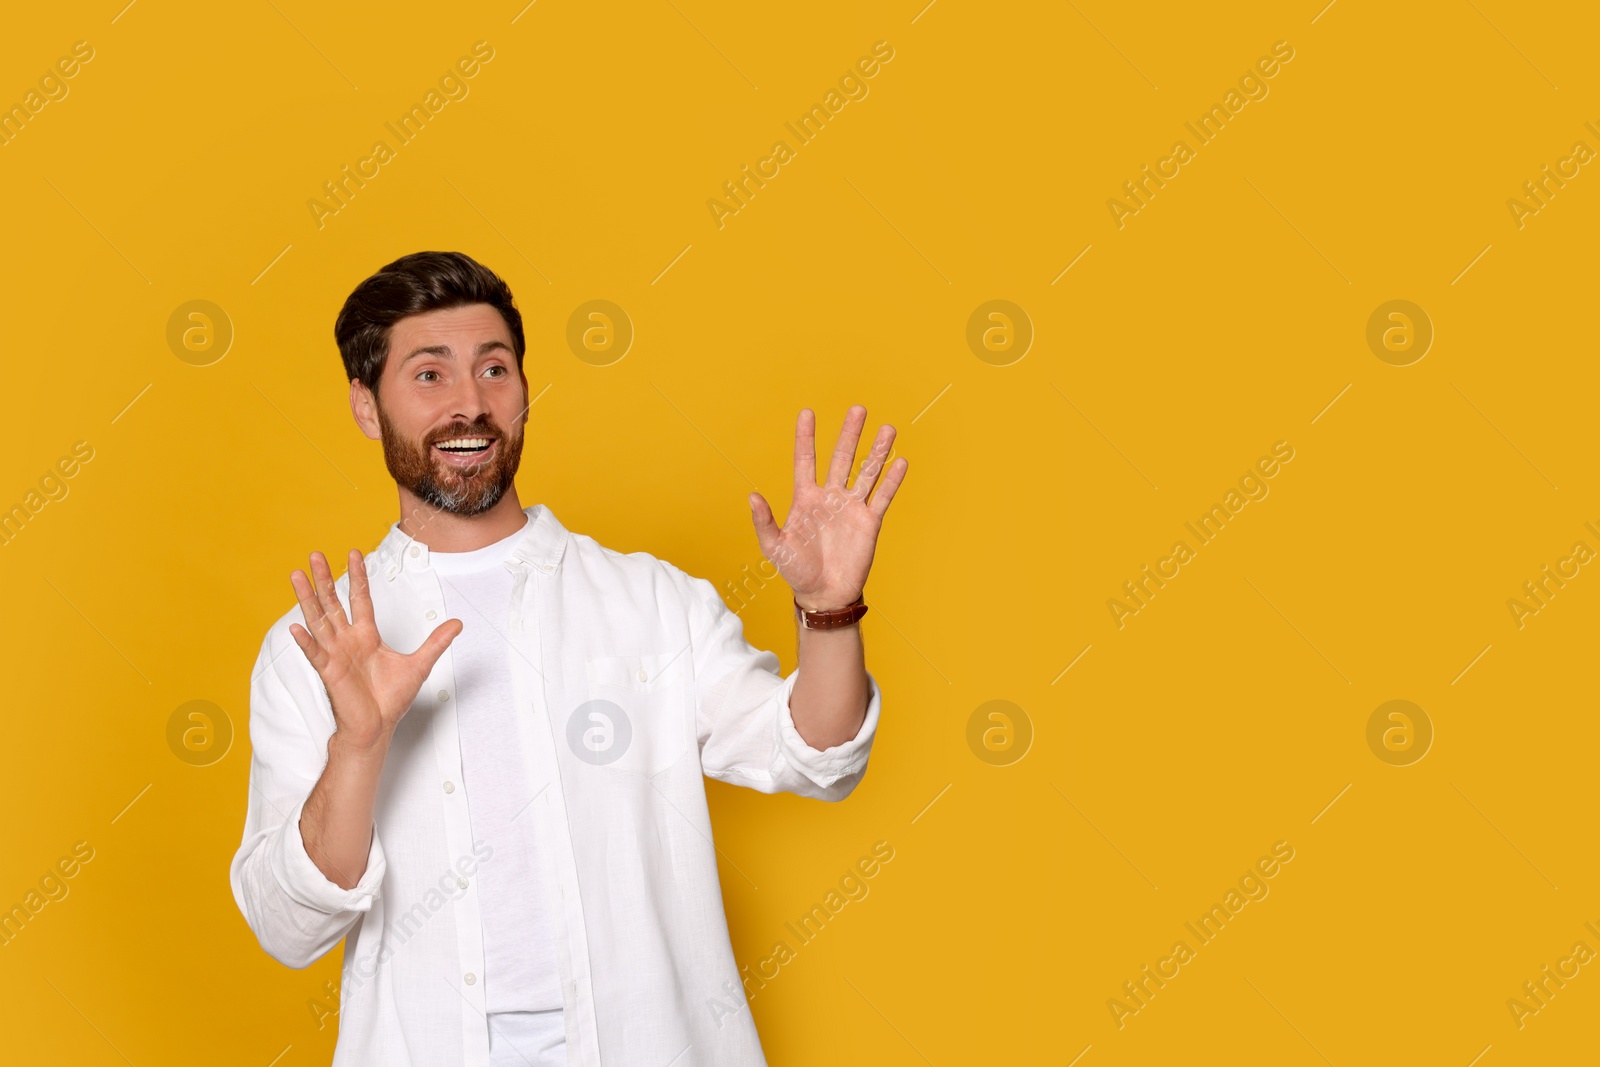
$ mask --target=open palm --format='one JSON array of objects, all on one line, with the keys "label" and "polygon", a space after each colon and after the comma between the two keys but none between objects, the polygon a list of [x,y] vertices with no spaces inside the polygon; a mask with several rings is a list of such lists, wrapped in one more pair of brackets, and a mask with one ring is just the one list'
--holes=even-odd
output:
[{"label": "open palm", "polygon": [[442,622],[415,652],[403,655],[384,643],[376,626],[366,567],[360,551],[350,551],[350,616],[338,599],[329,565],[321,553],[313,552],[310,558],[316,588],[301,570],[290,575],[307,627],[291,623],[290,633],[317,672],[327,690],[334,713],[337,733],[352,746],[370,746],[386,742],[444,651],[464,627],[458,618]]},{"label": "open palm", "polygon": [[803,408],[797,421],[794,453],[795,477],[792,505],[780,529],[767,500],[758,492],[751,493],[752,517],[761,550],[778,568],[803,610],[842,608],[851,604],[861,595],[870,570],[883,517],[905,475],[909,461],[898,457],[884,473],[883,464],[891,449],[896,430],[890,425],[882,426],[853,486],[846,486],[867,414],[864,405],[850,407],[832,456],[825,483],[818,486],[815,446],[815,413]]}]

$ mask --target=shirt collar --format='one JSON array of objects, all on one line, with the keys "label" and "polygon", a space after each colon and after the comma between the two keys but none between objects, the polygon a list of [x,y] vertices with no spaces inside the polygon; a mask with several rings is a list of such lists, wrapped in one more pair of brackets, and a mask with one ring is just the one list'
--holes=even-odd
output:
[{"label": "shirt collar", "polygon": [[[511,554],[529,564],[534,570],[545,573],[554,572],[561,562],[569,536],[568,532],[547,506],[541,503],[523,509],[529,520]],[[428,546],[400,530],[400,523],[395,521],[373,554],[380,574],[387,580],[393,581],[402,571],[418,571],[429,569],[430,550]]]}]

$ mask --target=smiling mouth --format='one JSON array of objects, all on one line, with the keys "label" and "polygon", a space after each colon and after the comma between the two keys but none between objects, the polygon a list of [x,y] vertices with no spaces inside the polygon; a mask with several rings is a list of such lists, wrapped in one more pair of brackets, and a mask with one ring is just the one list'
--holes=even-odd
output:
[{"label": "smiling mouth", "polygon": [[498,439],[491,437],[460,437],[437,442],[433,445],[434,450],[444,455],[452,465],[468,465],[486,456],[494,446]]}]

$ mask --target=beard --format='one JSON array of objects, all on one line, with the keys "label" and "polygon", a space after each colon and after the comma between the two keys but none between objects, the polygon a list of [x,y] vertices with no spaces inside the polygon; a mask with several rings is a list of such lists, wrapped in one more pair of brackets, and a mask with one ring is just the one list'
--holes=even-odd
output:
[{"label": "beard", "polygon": [[[493,507],[513,485],[523,447],[523,434],[520,425],[514,435],[502,431],[486,413],[470,424],[457,423],[430,433],[418,442],[401,437],[384,415],[381,404],[377,407],[386,467],[396,482],[432,508],[463,516],[475,516]],[[449,464],[433,446],[445,439],[476,436],[494,438],[487,460],[464,467]]]}]

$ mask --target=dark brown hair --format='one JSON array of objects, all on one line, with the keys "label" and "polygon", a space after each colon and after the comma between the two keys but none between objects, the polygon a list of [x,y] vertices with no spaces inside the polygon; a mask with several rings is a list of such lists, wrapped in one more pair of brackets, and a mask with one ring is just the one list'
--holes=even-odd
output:
[{"label": "dark brown hair", "polygon": [[522,319],[508,284],[488,268],[461,252],[424,251],[406,255],[388,264],[359,284],[346,300],[333,327],[346,372],[346,380],[358,379],[376,395],[389,347],[390,329],[401,318],[429,311],[482,303],[497,309],[508,327],[520,372],[526,347]]}]

